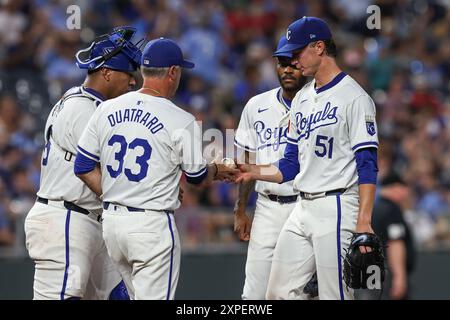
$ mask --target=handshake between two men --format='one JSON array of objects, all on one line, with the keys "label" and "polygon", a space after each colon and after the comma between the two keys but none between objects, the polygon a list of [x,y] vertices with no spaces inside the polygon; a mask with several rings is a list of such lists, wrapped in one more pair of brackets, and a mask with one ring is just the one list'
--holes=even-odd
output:
[{"label": "handshake between two men", "polygon": [[225,158],[221,160],[215,160],[211,163],[215,166],[214,180],[219,180],[229,182],[233,182],[237,184],[249,182],[256,180],[260,180],[269,182],[280,183],[282,182],[283,178],[282,174],[278,168],[273,164],[259,165],[244,163],[229,158]]}]

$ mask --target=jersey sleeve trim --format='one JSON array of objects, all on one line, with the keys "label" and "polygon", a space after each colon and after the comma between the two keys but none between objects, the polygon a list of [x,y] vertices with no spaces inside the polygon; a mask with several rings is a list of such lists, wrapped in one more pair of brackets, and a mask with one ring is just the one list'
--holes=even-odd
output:
[{"label": "jersey sleeve trim", "polygon": [[355,151],[359,149],[369,147],[373,147],[378,148],[378,143],[373,141],[369,142],[365,142],[357,144],[351,148],[353,149],[351,150]]},{"label": "jersey sleeve trim", "polygon": [[92,159],[93,160],[97,161],[98,163],[100,160],[101,159],[97,156],[96,156],[82,148],[83,147],[78,146],[78,148],[77,148],[79,152],[83,154],[85,156]]},{"label": "jersey sleeve trim", "polygon": [[206,165],[205,167],[198,171],[193,173],[188,173],[190,172],[183,171],[187,177],[189,177],[193,178],[198,177],[202,175],[206,172],[207,168]]},{"label": "jersey sleeve trim", "polygon": [[97,161],[93,160],[92,159],[85,156],[81,153],[78,153],[75,160],[74,167],[74,173],[77,175],[84,174],[90,172],[95,169],[97,165]]},{"label": "jersey sleeve trim", "polygon": [[185,173],[186,175],[186,181],[191,184],[199,184],[207,177],[208,171],[206,166],[204,169],[200,171],[200,174],[195,176],[195,177],[187,175],[187,173]]},{"label": "jersey sleeve trim", "polygon": [[291,144],[297,145],[298,144],[298,140],[297,139],[293,139],[289,137],[287,137],[287,142]]},{"label": "jersey sleeve trim", "polygon": [[247,151],[254,152],[256,152],[256,149],[252,148],[249,147],[243,144],[242,144],[236,140],[236,137],[234,140],[234,144],[238,147]]}]

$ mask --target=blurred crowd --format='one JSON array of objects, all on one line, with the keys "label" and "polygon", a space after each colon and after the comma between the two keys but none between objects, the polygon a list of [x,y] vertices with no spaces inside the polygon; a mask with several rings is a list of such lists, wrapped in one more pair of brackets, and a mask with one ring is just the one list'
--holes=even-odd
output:
[{"label": "blurred crowd", "polygon": [[[177,40],[190,60],[196,63],[196,68],[184,74],[175,102],[204,122],[202,128],[235,129],[242,110],[249,97],[278,86],[272,54],[277,41],[291,22],[305,15],[324,18],[331,25],[338,48],[339,64],[370,93],[376,103],[381,145],[379,155],[380,179],[394,169],[411,186],[402,203],[406,218],[411,224],[419,246],[430,248],[450,247],[450,3],[444,0],[381,0],[377,1],[327,0],[104,0],[5,0],[0,2],[0,245],[12,245],[22,225],[18,223],[32,205],[39,185],[39,169],[43,140],[43,126],[51,107],[67,89],[82,82],[85,74],[75,66],[74,56],[78,49],[87,47],[96,36],[109,32],[113,26],[130,25],[138,30],[137,38],[146,37],[150,39],[163,36]],[[232,213],[237,190],[234,185],[219,182],[205,191],[187,186],[180,215],[186,244],[194,246],[205,241],[234,243],[237,239],[232,236]],[[68,30],[66,22],[69,15],[65,10],[74,3],[81,9],[81,30]],[[369,29],[366,24],[368,18],[367,7],[376,4],[381,11],[381,29]],[[250,205],[256,200],[253,195]]]}]

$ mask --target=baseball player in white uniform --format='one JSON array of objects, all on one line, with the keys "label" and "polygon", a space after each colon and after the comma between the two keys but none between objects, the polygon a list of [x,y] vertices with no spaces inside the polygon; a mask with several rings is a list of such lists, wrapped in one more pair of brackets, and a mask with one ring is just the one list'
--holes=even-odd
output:
[{"label": "baseball player in white uniform", "polygon": [[[329,28],[323,20],[312,17],[303,17],[288,27],[286,37],[288,41],[277,53],[292,52],[294,61],[304,76],[313,76],[314,80],[306,85],[297,94],[292,103],[288,143],[284,157],[276,165],[264,166],[239,165],[243,172],[235,181],[240,182],[255,179],[281,183],[294,179],[294,189],[299,191],[301,198],[282,229],[275,249],[266,298],[271,299],[305,299],[302,289],[317,270],[319,299],[353,299],[353,292],[347,288],[342,279],[343,258],[353,232],[372,232],[371,221],[377,171],[377,148],[378,144],[374,103],[367,93],[352,78],[341,71],[335,61],[336,50]],[[362,253],[366,253],[367,247],[361,247]]]},{"label": "baseball player in white uniform", "polygon": [[[246,277],[242,297],[243,299],[260,300],[265,299],[266,290],[270,272],[274,248],[282,227],[297,202],[298,192],[293,191],[293,180],[282,184],[259,181],[252,181],[239,185],[239,197],[234,208],[235,220],[235,230],[238,234],[240,239],[249,243],[245,273]],[[270,164],[282,158],[287,141],[287,135],[289,115],[292,100],[297,92],[302,88],[306,81],[297,67],[291,64],[292,53],[280,53],[273,56],[277,58],[277,73],[281,87],[260,94],[250,99],[243,110],[235,138],[235,144],[241,151],[241,157],[248,159],[248,163],[265,164]],[[258,195],[253,221],[246,215],[246,207],[250,193],[255,189]],[[287,40],[283,34],[278,43],[277,50],[286,44]]]},{"label": "baseball player in white uniform", "polygon": [[[137,70],[141,51],[129,41],[134,33],[133,29],[126,27],[114,29],[111,34],[100,37],[86,50],[81,50],[77,55],[78,67],[89,70],[83,86],[73,88],[66,92],[53,108],[48,118],[45,129],[45,148],[42,156],[40,188],[37,194],[37,201],[28,214],[25,221],[26,245],[31,258],[35,261],[34,292],[34,299],[129,299],[125,286],[119,273],[109,257],[102,237],[101,212],[101,202],[95,194],[84,185],[73,173],[77,145],[83,130],[95,110],[105,99],[115,97],[128,91],[135,81],[131,73]],[[88,62],[79,58],[84,52],[89,54]]]},{"label": "baseball player in white uniform", "polygon": [[197,184],[227,177],[238,170],[229,168],[222,164],[207,164],[202,155],[202,144],[200,128],[192,115],[179,108],[169,100],[175,95],[181,76],[181,68],[193,68],[194,64],[183,59],[181,50],[176,43],[169,39],[160,38],[149,42],[144,49],[141,60],[141,70],[144,80],[143,87],[136,92],[131,92],[103,103],[94,113],[80,140],[75,165],[75,172],[89,187],[102,197],[104,202],[103,220],[103,235],[109,254],[122,275],[131,298],[151,300],[173,299],[179,275],[180,261],[180,242],[173,214],[180,204],[178,197],[179,180],[183,170],[189,183]]}]

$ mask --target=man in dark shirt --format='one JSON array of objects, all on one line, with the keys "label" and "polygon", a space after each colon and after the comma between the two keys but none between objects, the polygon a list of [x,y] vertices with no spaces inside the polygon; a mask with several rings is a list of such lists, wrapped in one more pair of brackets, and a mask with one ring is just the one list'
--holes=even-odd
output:
[{"label": "man in dark shirt", "polygon": [[382,299],[406,299],[410,298],[411,291],[409,278],[414,268],[415,260],[415,252],[413,240],[411,232],[404,218],[401,206],[409,196],[410,190],[400,177],[395,174],[390,174],[381,181],[381,188],[380,195],[375,204],[372,219],[372,225],[375,232],[387,246],[385,249],[385,253],[387,264],[387,270]]}]

